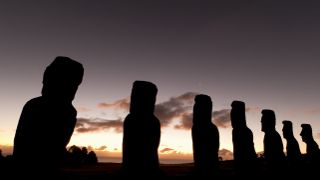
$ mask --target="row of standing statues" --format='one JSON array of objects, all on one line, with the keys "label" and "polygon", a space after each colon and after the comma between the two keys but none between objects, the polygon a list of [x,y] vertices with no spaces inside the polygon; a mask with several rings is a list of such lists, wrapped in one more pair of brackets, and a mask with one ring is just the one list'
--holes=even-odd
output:
[{"label": "row of standing statues", "polygon": [[[84,68],[80,63],[67,57],[58,56],[46,69],[43,76],[42,95],[27,102],[23,108],[15,134],[13,157],[18,170],[32,173],[35,166],[43,172],[53,171],[63,164],[67,146],[75,128],[77,112],[72,104],[75,95],[84,75]],[[129,113],[125,118],[123,126],[122,167],[124,174],[131,175],[157,175],[159,171],[159,164],[158,149],[160,141],[160,121],[154,114],[157,92],[157,87],[153,83],[144,81],[135,81],[132,88]],[[283,136],[287,142],[286,150],[287,154],[285,156],[282,140],[275,127],[276,123],[275,112],[266,109],[262,111],[261,123],[264,134],[264,161],[270,172],[276,172],[285,167],[300,168],[299,164],[303,161],[309,164],[319,162],[319,148],[312,135],[312,130],[310,124],[302,124],[301,138],[306,144],[306,157],[302,156],[298,143],[293,134],[292,122],[283,120]],[[200,94],[195,97],[195,103],[193,107],[193,119],[192,134],[194,165],[196,173],[201,174],[212,175],[219,172],[219,158],[218,153],[220,144],[218,128],[212,122],[212,101],[209,95]],[[240,101],[234,101],[231,105],[231,116],[234,165],[236,173],[243,174],[252,173],[257,168],[258,158],[254,146],[252,131],[246,126],[245,103]]]}]

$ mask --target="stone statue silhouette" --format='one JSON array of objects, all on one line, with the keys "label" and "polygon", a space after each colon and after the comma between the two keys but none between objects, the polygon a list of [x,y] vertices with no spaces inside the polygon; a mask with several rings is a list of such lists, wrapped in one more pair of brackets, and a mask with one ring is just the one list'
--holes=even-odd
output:
[{"label": "stone statue silhouette", "polygon": [[193,122],[192,131],[193,151],[194,161],[196,173],[200,175],[211,175],[218,171],[219,161],[218,155],[219,147],[219,134],[218,129],[212,122],[212,102],[210,97],[202,94],[195,97],[195,103],[193,109]]},{"label": "stone statue silhouette", "polygon": [[274,111],[266,109],[265,108],[262,112],[261,125],[262,123],[262,131],[265,133],[263,142],[264,144],[264,156],[267,163],[268,167],[271,172],[276,174],[282,172],[284,166],[285,160],[285,155],[283,151],[283,145],[281,137],[275,128],[276,124],[276,119]]},{"label": "stone statue silhouette", "polygon": [[254,146],[253,138],[253,134],[251,130],[247,127],[246,122],[245,107],[245,103],[241,101],[233,101],[231,105],[232,109],[231,110],[231,124],[233,129],[232,131],[233,153],[236,172],[242,174],[246,174],[246,175],[250,174],[255,173],[255,169],[257,165],[257,157],[256,152]]},{"label": "stone statue silhouette", "polygon": [[283,137],[285,138],[287,142],[286,149],[287,155],[287,159],[289,167],[296,168],[301,164],[302,157],[298,142],[297,141],[294,136],[293,131],[293,126],[291,121],[285,120],[283,122],[282,120],[283,126],[283,130],[282,128],[283,133]]},{"label": "stone statue silhouette", "polygon": [[66,147],[73,133],[75,127],[77,111],[73,106],[72,103],[79,85],[81,84],[84,72],[83,65],[67,57],[58,56],[54,60],[46,69],[43,76],[42,96],[30,100],[24,105],[17,127],[14,140],[14,145],[13,156],[16,164],[19,168],[31,170],[35,166],[44,172],[53,168],[60,166],[64,159],[66,152]]},{"label": "stone statue silhouette", "polygon": [[313,137],[311,125],[309,124],[301,124],[302,129],[300,135],[302,139],[302,141],[306,143],[306,160],[314,165],[318,164],[320,160],[320,152],[318,144],[316,142]]},{"label": "stone statue silhouette", "polygon": [[159,160],[157,151],[159,146],[160,140],[160,123],[158,119],[154,114],[155,105],[157,92],[157,87],[153,83],[145,81],[134,81],[131,95],[130,112],[127,116],[124,121],[123,128],[123,159],[122,163],[124,172],[131,175],[150,175],[152,176],[157,174],[159,170]]}]

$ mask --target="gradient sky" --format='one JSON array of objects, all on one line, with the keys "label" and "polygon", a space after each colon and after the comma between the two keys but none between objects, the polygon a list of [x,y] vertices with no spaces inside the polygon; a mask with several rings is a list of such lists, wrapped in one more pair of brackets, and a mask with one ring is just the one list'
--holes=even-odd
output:
[{"label": "gradient sky", "polygon": [[[232,150],[231,131],[228,113],[232,100],[241,100],[247,103],[247,126],[253,131],[256,151],[262,151],[263,133],[260,129],[261,109],[271,109],[275,111],[277,119],[277,130],[281,134],[282,120],[292,120],[295,136],[299,143],[301,150],[305,153],[305,146],[300,137],[301,123],[308,123],[312,125],[315,139],[320,144],[320,60],[320,3],[316,1],[273,0],[245,1],[230,0],[212,1],[165,0],[159,1],[105,1],[101,0],[37,1],[31,0],[27,2],[12,0],[1,1],[0,10],[0,84],[0,149],[12,145],[15,131],[22,108],[26,101],[40,95],[42,76],[45,68],[57,56],[67,56],[82,63],[85,69],[85,76],[73,104],[78,110],[79,124],[69,145],[90,146],[98,151],[103,150],[109,154],[121,152],[122,134],[121,122],[128,113],[127,109],[132,83],[136,80],[145,80],[153,82],[158,86],[157,107],[162,126],[161,144],[159,150],[163,156],[173,154],[182,156],[192,152],[190,124],[190,113],[193,103],[193,95],[201,93],[211,96],[215,113],[215,121],[220,131],[220,149]],[[167,116],[162,116],[166,112],[172,112]]]}]

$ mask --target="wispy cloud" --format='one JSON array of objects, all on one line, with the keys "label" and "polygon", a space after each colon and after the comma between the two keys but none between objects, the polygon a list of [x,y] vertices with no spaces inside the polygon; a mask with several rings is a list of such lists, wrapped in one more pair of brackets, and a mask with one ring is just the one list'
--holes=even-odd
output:
[{"label": "wispy cloud", "polygon": [[76,107],[76,110],[79,112],[88,112],[92,111],[92,109],[85,107]]},{"label": "wispy cloud", "polygon": [[232,110],[228,109],[221,109],[223,110],[215,111],[213,113],[213,117],[215,125],[222,128],[227,128],[231,126],[230,111]]},{"label": "wispy cloud", "polygon": [[85,133],[101,131],[106,130],[113,129],[118,133],[122,132],[122,128],[123,122],[122,123],[121,119],[115,120],[97,119],[78,118],[75,130],[79,133]]},{"label": "wispy cloud", "polygon": [[129,98],[125,98],[121,99],[111,103],[100,103],[96,106],[99,108],[104,109],[108,109],[112,108],[117,109],[127,110],[128,112],[130,105]]},{"label": "wispy cloud", "polygon": [[186,153],[179,151],[176,150],[171,148],[165,148],[161,149],[159,154],[160,160],[160,161],[164,161],[164,162],[169,159],[172,160],[174,159],[180,162],[182,159],[182,162],[186,161],[186,160],[191,162],[193,161],[193,157],[192,154],[188,153]]},{"label": "wispy cloud", "polygon": [[160,150],[160,153],[169,153],[175,150],[171,148],[162,148],[164,149]]},{"label": "wispy cloud", "polygon": [[94,147],[89,145],[88,148],[87,146],[88,151],[107,151],[107,146],[105,145],[99,146],[101,147]]},{"label": "wispy cloud", "polygon": [[100,147],[95,149],[95,150],[102,151],[106,150],[107,148],[108,147],[104,145]]}]

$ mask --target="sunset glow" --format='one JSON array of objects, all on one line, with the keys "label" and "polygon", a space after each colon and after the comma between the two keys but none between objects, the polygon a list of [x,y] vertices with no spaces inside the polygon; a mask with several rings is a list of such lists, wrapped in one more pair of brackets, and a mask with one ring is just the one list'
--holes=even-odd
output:
[{"label": "sunset glow", "polygon": [[[161,139],[158,151],[162,162],[167,159],[192,161],[193,151],[191,133],[194,98],[196,94],[205,94],[211,97],[213,105],[212,122],[218,127],[220,138],[220,152],[224,159],[232,159],[232,128],[230,124],[231,101],[238,100],[246,103],[246,117],[247,125],[253,132],[256,153],[263,151],[263,138],[264,134],[261,130],[261,109],[273,109],[276,115],[276,129],[282,138],[285,150],[286,141],[282,136],[282,120],[292,120],[294,135],[298,142],[302,153],[306,153],[306,147],[300,136],[301,124],[306,123],[311,124],[315,140],[320,145],[320,55],[319,51],[320,13],[311,3],[289,3],[277,2],[270,5],[268,1],[254,1],[242,4],[239,0],[232,3],[187,3],[182,5],[178,3],[161,1],[156,3],[146,2],[142,6],[132,2],[126,5],[116,1],[79,2],[73,1],[60,3],[56,2],[13,2],[7,1],[0,6],[0,21],[2,25],[0,32],[0,82],[0,147],[5,155],[11,154],[16,129],[22,109],[27,101],[41,95],[43,72],[56,56],[67,56],[80,62],[84,68],[84,76],[73,103],[78,112],[77,117],[78,121],[69,145],[83,146],[95,151],[101,161],[121,161],[122,153],[123,121],[129,112],[132,83],[137,80],[151,81],[158,89],[155,113],[161,124]],[[56,122],[44,122],[48,127]]]}]

